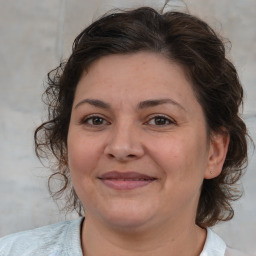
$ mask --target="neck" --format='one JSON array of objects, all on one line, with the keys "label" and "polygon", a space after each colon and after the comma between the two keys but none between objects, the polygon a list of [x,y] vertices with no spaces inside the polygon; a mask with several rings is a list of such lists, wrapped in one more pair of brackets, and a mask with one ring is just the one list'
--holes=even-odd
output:
[{"label": "neck", "polygon": [[82,233],[82,245],[84,256],[111,256],[115,255],[124,256],[150,256],[154,255],[169,256],[185,256],[189,255],[194,256],[198,256],[202,250],[205,242],[206,235],[206,231],[194,224],[189,224],[183,221],[183,223],[176,221],[171,225],[158,225],[153,228],[149,229],[126,230],[109,228],[96,221],[88,216],[83,224]]}]

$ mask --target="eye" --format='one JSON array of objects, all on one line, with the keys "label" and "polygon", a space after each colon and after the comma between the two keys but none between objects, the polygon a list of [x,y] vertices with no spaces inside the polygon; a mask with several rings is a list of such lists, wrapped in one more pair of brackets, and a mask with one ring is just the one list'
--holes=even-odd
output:
[{"label": "eye", "polygon": [[94,116],[89,116],[83,119],[81,123],[86,125],[93,126],[100,126],[107,125],[110,123],[108,122],[103,118],[100,116],[92,115]]},{"label": "eye", "polygon": [[173,124],[175,124],[175,122],[171,119],[165,116],[161,115],[156,115],[158,116],[154,116],[153,118],[150,118],[148,122],[147,123],[147,124],[157,126],[165,126]]}]

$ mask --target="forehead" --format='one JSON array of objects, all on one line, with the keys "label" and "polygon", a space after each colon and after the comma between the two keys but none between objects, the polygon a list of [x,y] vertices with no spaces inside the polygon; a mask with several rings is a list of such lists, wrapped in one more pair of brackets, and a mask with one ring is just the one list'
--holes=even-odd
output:
[{"label": "forehead", "polygon": [[139,53],[120,55],[122,54],[105,56],[95,61],[86,72],[84,72],[78,84],[77,90],[78,92],[76,96],[86,93],[90,94],[97,93],[98,96],[110,96],[112,92],[125,93],[127,97],[132,94],[136,94],[139,91],[143,91],[144,98],[149,94],[164,94],[167,92],[174,94],[172,95],[194,96],[192,86],[185,73],[184,69],[179,65],[171,61],[160,54],[145,52],[139,52]]}]

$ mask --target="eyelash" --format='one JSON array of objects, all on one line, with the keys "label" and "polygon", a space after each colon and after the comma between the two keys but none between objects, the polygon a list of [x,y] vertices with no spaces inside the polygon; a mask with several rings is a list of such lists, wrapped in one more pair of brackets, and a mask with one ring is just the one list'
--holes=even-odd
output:
[{"label": "eyelash", "polygon": [[145,123],[148,124],[149,124],[149,122],[155,119],[156,122],[156,119],[161,119],[168,122],[168,124],[159,124],[161,125],[152,124],[152,126],[163,126],[161,127],[171,125],[176,125],[176,122],[172,119],[167,116],[163,115],[158,115],[160,114],[152,116],[151,116],[147,122]]},{"label": "eyelash", "polygon": [[[151,116],[144,124],[147,124],[153,126],[160,126],[162,127],[170,125],[176,125],[177,123],[172,119],[167,116],[158,114],[158,115]],[[103,117],[99,115],[93,114],[95,115],[90,115],[82,119],[81,124],[86,125],[93,127],[98,127],[111,124],[109,123],[111,122],[105,121],[107,120]],[[168,122],[168,124],[159,124],[161,125],[154,124],[150,124],[150,120],[151,121],[155,119],[162,119],[162,121]],[[103,122],[105,122],[106,123],[96,124],[90,124],[89,121],[93,121],[95,119],[99,119]]]},{"label": "eyelash", "polygon": [[105,121],[107,120],[99,115],[93,114],[95,115],[91,115],[87,116],[81,120],[83,121],[79,122],[84,125],[87,125],[93,127],[105,125],[105,124],[90,124],[89,121],[92,120],[93,122],[93,119],[100,119],[104,122],[106,122],[106,124],[110,124],[108,121]]}]

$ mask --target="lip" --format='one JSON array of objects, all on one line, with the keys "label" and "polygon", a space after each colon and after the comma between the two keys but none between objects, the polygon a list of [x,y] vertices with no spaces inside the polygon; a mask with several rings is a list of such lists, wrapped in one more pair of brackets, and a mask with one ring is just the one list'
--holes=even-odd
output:
[{"label": "lip", "polygon": [[97,178],[107,186],[113,189],[120,190],[130,190],[140,188],[148,185],[157,180],[157,178],[143,174],[142,174],[135,172],[125,172],[111,171],[111,172],[104,173],[104,174]]}]

